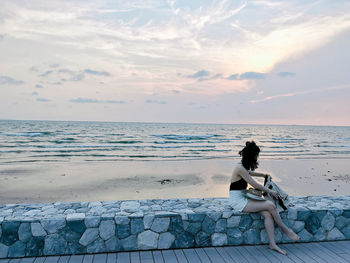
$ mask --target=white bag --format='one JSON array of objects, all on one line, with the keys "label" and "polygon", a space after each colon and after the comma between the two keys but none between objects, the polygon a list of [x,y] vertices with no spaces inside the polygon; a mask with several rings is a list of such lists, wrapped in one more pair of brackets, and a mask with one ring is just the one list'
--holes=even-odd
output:
[{"label": "white bag", "polygon": [[269,194],[268,194],[264,197],[268,200],[269,200],[275,204],[279,212],[281,212],[285,210],[287,210],[287,208],[290,204],[290,201],[287,193],[280,188],[275,182],[273,182],[270,176],[267,176],[264,183],[264,186],[278,193],[278,197],[277,199],[272,196]]}]

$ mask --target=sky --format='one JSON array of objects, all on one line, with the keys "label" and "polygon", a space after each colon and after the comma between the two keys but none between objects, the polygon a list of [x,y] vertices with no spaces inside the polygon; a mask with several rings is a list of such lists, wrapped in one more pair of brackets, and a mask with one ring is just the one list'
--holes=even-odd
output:
[{"label": "sky", "polygon": [[350,50],[350,1],[341,0],[333,1],[300,0],[282,1],[272,0],[226,1],[142,0],[138,1],[36,0],[2,0],[0,12],[0,119],[169,122],[204,123],[325,125],[339,125],[350,126]]}]

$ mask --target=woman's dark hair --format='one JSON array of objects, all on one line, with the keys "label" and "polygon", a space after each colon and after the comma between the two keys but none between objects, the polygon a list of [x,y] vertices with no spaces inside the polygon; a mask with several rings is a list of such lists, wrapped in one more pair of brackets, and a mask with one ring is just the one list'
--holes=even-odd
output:
[{"label": "woman's dark hair", "polygon": [[258,167],[258,163],[257,158],[260,151],[260,149],[256,144],[254,141],[246,142],[246,146],[239,152],[239,155],[242,156],[242,161],[241,161],[244,168],[248,170],[254,170]]}]

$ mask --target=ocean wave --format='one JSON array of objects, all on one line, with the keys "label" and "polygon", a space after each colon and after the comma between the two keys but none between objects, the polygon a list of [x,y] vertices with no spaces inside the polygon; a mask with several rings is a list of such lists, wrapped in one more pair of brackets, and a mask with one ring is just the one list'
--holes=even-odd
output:
[{"label": "ocean wave", "polygon": [[220,137],[221,135],[214,134],[212,135],[182,135],[170,134],[156,135],[154,134],[150,136],[161,138],[169,140],[206,140],[213,137]]},{"label": "ocean wave", "polygon": [[55,134],[52,132],[16,132],[14,133],[0,133],[1,136],[15,136],[30,137],[47,136]]}]

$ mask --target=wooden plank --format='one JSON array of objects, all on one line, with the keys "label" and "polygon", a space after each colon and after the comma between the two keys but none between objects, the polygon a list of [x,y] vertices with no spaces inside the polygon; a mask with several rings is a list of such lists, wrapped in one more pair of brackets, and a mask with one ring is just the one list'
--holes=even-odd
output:
[{"label": "wooden plank", "polygon": [[313,257],[308,254],[304,251],[298,247],[297,248],[297,244],[284,244],[283,247],[286,251],[287,249],[287,254],[288,252],[292,253],[304,262],[311,263],[316,263],[318,262],[314,260]]},{"label": "wooden plank", "polygon": [[152,252],[150,251],[140,251],[140,259],[141,263],[151,263],[155,262],[153,260]]},{"label": "wooden plank", "polygon": [[0,263],[8,263],[9,261],[9,259],[0,259]]},{"label": "wooden plank", "polygon": [[346,241],[339,241],[335,244],[343,248],[346,254],[350,254],[349,247],[350,249],[350,243]]},{"label": "wooden plank", "polygon": [[279,245],[281,248],[287,251],[287,255],[283,255],[271,249],[266,245],[267,246],[260,246],[259,248],[261,252],[266,254],[269,258],[271,256],[275,257],[279,262],[285,263],[283,262],[290,263],[303,263],[303,261],[293,254],[291,253],[281,245]]},{"label": "wooden plank", "polygon": [[[107,257],[106,262],[109,263],[116,263],[117,261],[117,253],[107,253]],[[127,262],[129,262],[128,260]]]},{"label": "wooden plank", "polygon": [[332,262],[347,263],[344,259],[326,248],[322,247],[320,244],[316,243],[308,243],[303,245],[307,247],[307,248],[313,251],[317,252],[318,256],[328,262]]},{"label": "wooden plank", "polygon": [[[269,250],[268,246],[264,246],[260,245],[261,246],[255,246],[255,247],[260,253],[264,255],[264,257],[268,259],[270,263],[280,263],[281,261],[274,255],[278,253],[274,253],[270,248]],[[294,262],[284,256],[286,259],[286,261],[282,261],[288,263],[292,263]]]},{"label": "wooden plank", "polygon": [[[283,249],[287,251],[287,257],[294,261],[296,263],[304,263],[304,261],[299,254],[295,254],[294,251],[290,249],[290,246],[294,246],[291,244],[290,243],[287,247],[286,244],[279,244],[279,246]],[[282,257],[286,257],[281,254],[276,252],[277,253],[275,253],[277,257],[281,257],[278,255],[281,255]]]},{"label": "wooden plank", "polygon": [[201,262],[200,259],[194,249],[183,249],[184,254],[186,258],[189,263],[196,263]]},{"label": "wooden plank", "polygon": [[95,254],[93,259],[93,263],[106,263],[107,258],[107,254],[105,253],[103,254]]},{"label": "wooden plank", "polygon": [[231,258],[223,247],[215,247],[216,250],[221,257],[224,261],[224,262],[229,263],[234,263],[235,261],[234,262],[232,258]]},{"label": "wooden plank", "polygon": [[165,263],[178,263],[178,261],[175,254],[173,250],[163,250],[162,252],[163,258]]},{"label": "wooden plank", "polygon": [[[237,247],[237,249],[241,255],[245,258],[246,258],[249,263],[256,262],[257,262],[256,258],[251,254],[250,253],[246,248],[246,246],[239,246],[241,247]],[[254,251],[253,253],[255,253]]]},{"label": "wooden plank", "polygon": [[[44,262],[47,263],[57,263],[59,261],[60,257],[58,256],[47,256]],[[80,263],[78,262],[74,262],[74,261],[71,263]],[[71,259],[68,260],[71,261]]]},{"label": "wooden plank", "polygon": [[9,263],[19,263],[21,259],[20,258],[16,258],[15,259],[11,259],[10,258]]},{"label": "wooden plank", "polygon": [[210,263],[210,259],[209,258],[202,248],[197,248],[193,249],[195,250],[200,259],[202,263]]},{"label": "wooden plank", "polygon": [[338,245],[337,246],[337,242],[320,242],[319,244],[323,247],[325,247],[330,250],[337,254],[344,253],[346,253],[343,248]]},{"label": "wooden plank", "polygon": [[[84,256],[82,255],[72,255],[70,258],[69,263],[82,263],[83,259]],[[57,261],[55,262],[51,262],[53,263],[57,263]],[[47,260],[44,262],[47,263]]]},{"label": "wooden plank", "polygon": [[152,254],[153,254],[153,258],[155,263],[164,263],[164,261],[163,256],[161,251],[153,251]]},{"label": "wooden plank", "polygon": [[295,244],[295,247],[298,249],[303,251],[314,260],[319,263],[329,263],[323,259],[323,258],[319,256],[317,251],[315,251],[311,250],[306,247],[307,243],[298,243],[300,244]]},{"label": "wooden plank", "polygon": [[26,258],[21,258],[21,259],[20,263],[33,263],[35,259],[35,257],[24,257]]},{"label": "wooden plank", "polygon": [[130,259],[131,263],[140,263],[140,259],[139,252],[137,251],[133,252],[130,252]]},{"label": "wooden plank", "polygon": [[[116,254],[114,253],[113,252],[114,256],[114,260],[116,261],[111,261],[110,263],[116,262],[121,263],[129,263],[130,261],[130,253],[128,252],[120,252]],[[113,256],[111,259],[113,260]],[[107,263],[109,263],[108,261],[107,259]]]},{"label": "wooden plank", "polygon": [[177,258],[178,262],[180,262],[183,263],[181,262],[187,263],[187,260],[182,250],[183,249],[175,249],[174,252]]},{"label": "wooden plank", "polygon": [[93,255],[85,255],[84,254],[83,263],[92,263],[93,261]]},{"label": "wooden plank", "polygon": [[245,263],[249,263],[246,258],[245,259],[237,249],[237,247],[232,247],[232,246],[230,247],[224,247],[224,248],[229,255],[235,262],[239,262],[239,263],[243,262]]},{"label": "wooden plank", "polygon": [[[58,263],[67,263],[69,260],[70,256],[60,256],[59,259]],[[38,262],[33,262],[36,263]]]},{"label": "wooden plank", "polygon": [[216,251],[214,247],[206,247],[208,248],[203,248],[203,249],[208,256],[211,261],[211,262],[224,263],[225,263],[223,259],[221,258],[220,254]]},{"label": "wooden plank", "polygon": [[247,253],[255,258],[256,262],[263,263],[269,263],[272,261],[264,255],[258,248],[257,250],[257,246],[245,246],[244,248],[246,249]]}]

